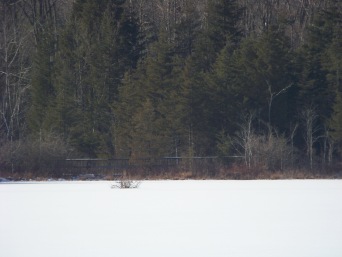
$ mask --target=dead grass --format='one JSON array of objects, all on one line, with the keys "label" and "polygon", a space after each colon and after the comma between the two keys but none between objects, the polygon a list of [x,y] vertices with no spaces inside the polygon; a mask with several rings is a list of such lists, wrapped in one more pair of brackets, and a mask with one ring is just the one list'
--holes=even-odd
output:
[{"label": "dead grass", "polygon": [[[181,171],[183,172],[178,172],[173,179],[178,180],[185,180],[193,178],[193,173],[190,171]],[[171,177],[170,179],[172,179]]]},{"label": "dead grass", "polygon": [[[273,171],[269,171],[260,165],[249,169],[243,164],[233,164],[229,166],[215,166],[209,173],[208,169],[195,172],[183,168],[177,169],[162,170],[137,167],[137,169],[118,171],[109,171],[99,174],[95,174],[99,179],[111,181],[130,180],[138,181],[145,180],[161,180],[165,179],[170,180],[183,180],[194,179],[203,180],[208,179],[231,180],[262,180],[307,179],[342,179],[342,171],[337,166],[336,168],[324,171],[313,171],[302,169],[283,170]],[[32,172],[18,172],[14,173],[8,172],[1,172],[0,177],[12,180],[46,180],[52,178],[57,179],[62,178],[57,176],[53,177],[48,173],[45,174]],[[67,180],[73,178],[70,176],[68,177],[61,177]]]}]

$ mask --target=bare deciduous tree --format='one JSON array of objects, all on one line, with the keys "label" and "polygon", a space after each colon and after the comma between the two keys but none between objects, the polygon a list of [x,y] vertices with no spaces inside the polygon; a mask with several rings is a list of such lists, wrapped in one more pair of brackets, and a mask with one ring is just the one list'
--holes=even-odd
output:
[{"label": "bare deciduous tree", "polygon": [[0,131],[5,134],[6,139],[11,141],[19,137],[21,125],[24,114],[24,103],[27,99],[26,98],[27,90],[29,86],[29,82],[28,75],[30,68],[29,58],[28,54],[30,45],[28,41],[29,39],[29,33],[26,29],[23,21],[23,17],[15,4],[10,4],[2,3],[0,10],[0,66],[0,93],[1,97],[0,102]]},{"label": "bare deciduous tree", "polygon": [[313,169],[313,165],[314,149],[313,147],[320,137],[318,133],[320,128],[316,125],[318,117],[314,107],[307,107],[301,112],[300,116],[303,123],[304,129],[304,138],[306,146],[306,152],[309,159],[310,167],[310,169]]},{"label": "bare deciduous tree", "polygon": [[241,6],[245,7],[244,14],[241,26],[245,30],[246,35],[250,35],[252,33],[261,33],[271,25],[279,24],[282,23],[287,25],[286,31],[291,40],[291,44],[296,47],[304,42],[305,30],[312,20],[314,13],[319,9],[325,8],[328,4],[328,0],[288,0],[284,1],[274,0],[263,0],[259,1],[249,0],[240,0],[239,2]]},{"label": "bare deciduous tree", "polygon": [[250,114],[245,114],[242,119],[242,123],[240,125],[240,130],[237,135],[237,139],[235,142],[237,146],[238,151],[242,150],[242,155],[244,156],[244,160],[245,164],[248,168],[251,168],[253,153],[252,149],[253,149],[254,140],[255,140],[253,131],[252,127],[252,123],[255,117],[256,116],[252,113],[248,113]]},{"label": "bare deciduous tree", "polygon": [[331,165],[332,161],[333,154],[334,150],[334,144],[335,144],[334,140],[330,134],[329,128],[326,126],[324,126],[322,145],[323,152],[322,153],[322,168],[324,169],[326,165]]}]

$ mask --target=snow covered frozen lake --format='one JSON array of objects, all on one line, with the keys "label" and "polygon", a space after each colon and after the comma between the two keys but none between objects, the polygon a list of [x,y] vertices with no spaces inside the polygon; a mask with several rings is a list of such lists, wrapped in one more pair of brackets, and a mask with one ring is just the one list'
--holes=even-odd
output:
[{"label": "snow covered frozen lake", "polygon": [[4,257],[102,257],[109,256],[132,257],[140,256],[157,257],[316,257],[342,257],[342,180],[289,180],[287,181],[144,181],[138,189],[111,189],[112,182],[58,182],[24,183],[0,183],[0,255]]}]

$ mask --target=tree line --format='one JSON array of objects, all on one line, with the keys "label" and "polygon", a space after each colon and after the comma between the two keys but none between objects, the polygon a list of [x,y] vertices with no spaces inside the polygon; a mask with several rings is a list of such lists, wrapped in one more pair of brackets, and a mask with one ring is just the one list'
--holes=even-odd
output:
[{"label": "tree line", "polygon": [[259,1],[241,0],[96,0],[5,0],[0,3],[0,143],[0,168],[6,170],[41,170],[52,161],[69,157],[106,158],[127,158],[131,160],[148,159],[152,161],[162,157],[229,156],[241,156],[244,165],[251,168],[258,166],[271,170],[301,167],[312,169],[330,166],[340,160],[342,136],[341,39],[341,2],[336,0],[290,0],[286,1],[268,0]]}]

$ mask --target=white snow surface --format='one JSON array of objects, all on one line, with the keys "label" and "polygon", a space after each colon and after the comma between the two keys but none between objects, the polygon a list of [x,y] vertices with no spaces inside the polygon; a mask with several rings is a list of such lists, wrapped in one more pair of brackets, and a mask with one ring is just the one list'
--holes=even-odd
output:
[{"label": "white snow surface", "polygon": [[237,181],[189,181],[143,181],[138,189],[110,189],[114,182],[48,182],[26,183],[0,183],[0,256],[7,257],[103,257],[107,256],[134,257],[138,256],[155,257],[324,257],[342,257],[342,180]]}]

